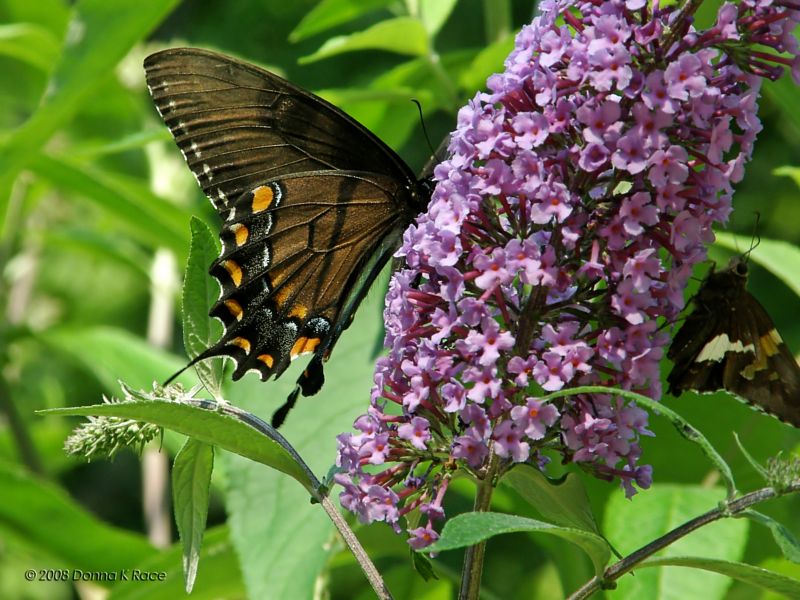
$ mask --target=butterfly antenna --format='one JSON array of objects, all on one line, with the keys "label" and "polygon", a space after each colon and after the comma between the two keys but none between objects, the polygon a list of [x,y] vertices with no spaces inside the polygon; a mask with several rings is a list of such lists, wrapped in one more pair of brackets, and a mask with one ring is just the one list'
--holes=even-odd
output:
[{"label": "butterfly antenna", "polygon": [[171,383],[179,376],[188,369],[191,365],[186,365],[178,371],[171,375],[168,379],[163,382],[162,387],[165,387]]},{"label": "butterfly antenna", "polygon": [[200,354],[192,360],[179,370],[170,376],[162,385],[163,388],[168,385],[174,381],[178,377],[187,370],[202,360],[209,357]]},{"label": "butterfly antenna", "polygon": [[411,100],[417,107],[423,132],[428,146],[432,156],[435,156],[436,152],[431,143],[429,135],[426,127],[423,113],[422,109],[421,104],[417,99],[413,98]]},{"label": "butterfly antenna", "polygon": [[760,236],[758,232],[758,227],[760,219],[760,212],[756,211],[755,214],[756,218],[751,239],[751,243],[750,247],[747,252],[745,252],[743,256],[746,262],[749,257],[750,253],[760,244]]}]

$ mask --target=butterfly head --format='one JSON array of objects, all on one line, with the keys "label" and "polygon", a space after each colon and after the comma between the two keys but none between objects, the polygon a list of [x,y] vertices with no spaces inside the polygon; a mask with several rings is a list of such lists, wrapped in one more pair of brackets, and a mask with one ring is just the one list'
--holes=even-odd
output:
[{"label": "butterfly head", "polygon": [[426,210],[430,201],[434,189],[436,185],[432,175],[430,175],[419,180],[411,194],[413,207],[417,212],[418,214]]},{"label": "butterfly head", "polygon": [[713,267],[703,282],[696,296],[696,302],[708,306],[718,302],[734,302],[746,288],[748,270],[746,256],[736,256],[729,262],[728,267],[716,272]]}]

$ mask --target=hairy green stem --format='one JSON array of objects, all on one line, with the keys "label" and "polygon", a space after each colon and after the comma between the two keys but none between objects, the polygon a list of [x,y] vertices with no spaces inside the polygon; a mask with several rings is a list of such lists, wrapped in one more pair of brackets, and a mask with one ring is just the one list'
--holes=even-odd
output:
[{"label": "hairy green stem", "polygon": [[[486,545],[486,540],[467,548],[464,559],[459,600],[478,600],[480,593],[480,589]],[[487,468],[479,479],[473,508],[475,512],[485,512],[489,510],[499,467],[499,460],[492,445],[489,450],[490,454]]]},{"label": "hairy green stem", "polygon": [[722,518],[737,516],[744,512],[754,505],[787,493],[800,492],[800,483],[788,487],[780,493],[772,487],[766,487],[744,495],[736,499],[727,502],[718,507],[688,521],[632,553],[606,569],[602,576],[594,577],[568,597],[567,600],[581,600],[588,597],[598,590],[608,588],[609,583],[618,579],[623,575],[631,571],[639,564],[647,558],[697,529]]}]

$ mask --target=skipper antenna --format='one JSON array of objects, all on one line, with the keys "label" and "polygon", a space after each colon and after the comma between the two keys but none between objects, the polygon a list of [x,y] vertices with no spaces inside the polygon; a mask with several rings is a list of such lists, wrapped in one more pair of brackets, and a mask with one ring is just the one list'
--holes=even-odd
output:
[{"label": "skipper antenna", "polygon": [[750,248],[743,255],[743,259],[747,261],[751,252],[760,244],[760,236],[758,233],[758,227],[760,219],[760,213],[756,210],[755,215],[756,217],[752,235],[751,240]]}]

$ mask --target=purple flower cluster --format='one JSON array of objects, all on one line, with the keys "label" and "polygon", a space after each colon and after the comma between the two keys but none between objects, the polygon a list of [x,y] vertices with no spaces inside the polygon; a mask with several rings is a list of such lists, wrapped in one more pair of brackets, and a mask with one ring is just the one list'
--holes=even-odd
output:
[{"label": "purple flower cluster", "polygon": [[[704,259],[714,223],[725,223],[731,211],[732,184],[740,180],[760,126],[756,111],[761,77],[777,78],[787,63],[800,75],[792,31],[800,15],[790,3],[752,0],[722,6],[712,29],[695,31],[689,10],[637,0],[542,2],[542,15],[521,31],[503,72],[488,79],[489,93],[480,93],[460,111],[446,161],[435,170],[437,185],[428,209],[406,233],[400,252],[407,266],[395,274],[385,308],[387,356],[378,362],[369,411],[355,422],[356,432],[339,435],[341,503],[365,522],[383,520],[398,528],[399,517],[406,517],[412,548],[425,547],[438,538],[432,522],[444,517],[442,501],[454,468],[464,468],[479,477],[492,459],[504,469],[526,461],[543,468],[553,453],[605,479],[619,479],[629,496],[651,484],[652,468],[639,464],[641,435],[650,435],[647,412],[613,394],[575,394],[543,402],[544,394],[585,385],[606,385],[660,398],[659,364],[669,335],[657,328],[657,318],[673,320],[684,307],[683,291],[695,263]],[[764,51],[763,46],[794,55],[790,60]]]}]

